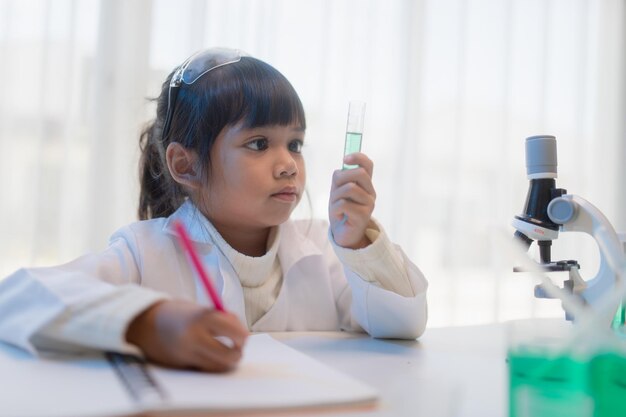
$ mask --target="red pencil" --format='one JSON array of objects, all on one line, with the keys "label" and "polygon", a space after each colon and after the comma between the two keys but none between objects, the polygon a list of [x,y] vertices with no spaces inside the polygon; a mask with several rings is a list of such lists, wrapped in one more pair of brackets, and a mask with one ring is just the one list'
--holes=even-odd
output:
[{"label": "red pencil", "polygon": [[179,221],[175,221],[174,226],[178,236],[185,250],[191,259],[194,266],[207,292],[213,303],[216,310],[223,312],[225,311],[222,302],[213,285],[208,273],[203,266],[191,241],[183,224]]}]

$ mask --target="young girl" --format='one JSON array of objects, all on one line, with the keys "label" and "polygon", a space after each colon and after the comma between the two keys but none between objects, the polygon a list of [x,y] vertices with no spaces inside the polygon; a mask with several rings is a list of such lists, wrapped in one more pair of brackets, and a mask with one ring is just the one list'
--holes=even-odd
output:
[{"label": "young girl", "polygon": [[[367,332],[374,337],[413,339],[421,335],[427,322],[426,280],[416,266],[388,238],[380,224],[371,218],[376,195],[372,182],[373,162],[360,152],[347,156],[343,162],[360,166],[356,169],[335,171],[330,191],[329,224],[321,221],[293,221],[288,218],[304,194],[306,174],[302,151],[306,126],[303,106],[290,82],[270,65],[234,50],[215,48],[196,53],[169,75],[158,98],[156,120],[142,133],[141,189],[138,222],[125,226],[112,236],[109,247],[103,253],[87,255],[65,265],[49,268],[22,269],[0,282],[0,339],[31,351],[49,348],[68,350],[89,348],[139,353],[162,365],[217,371],[231,369],[239,360],[248,332],[350,330]],[[172,228],[175,221],[184,223],[229,312],[214,311]]]}]

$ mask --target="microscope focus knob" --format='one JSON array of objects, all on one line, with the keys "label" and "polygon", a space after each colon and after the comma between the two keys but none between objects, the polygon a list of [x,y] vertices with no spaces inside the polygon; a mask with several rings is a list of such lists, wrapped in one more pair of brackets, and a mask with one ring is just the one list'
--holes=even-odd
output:
[{"label": "microscope focus knob", "polygon": [[571,221],[576,217],[577,211],[577,205],[574,201],[561,197],[559,197],[552,200],[549,204],[547,208],[547,213],[549,217],[554,223],[561,224],[565,224]]}]

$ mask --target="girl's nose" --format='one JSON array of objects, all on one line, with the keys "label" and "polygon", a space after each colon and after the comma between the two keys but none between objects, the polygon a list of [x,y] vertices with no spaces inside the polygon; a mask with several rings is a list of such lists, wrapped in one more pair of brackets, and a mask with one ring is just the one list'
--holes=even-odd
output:
[{"label": "girl's nose", "polygon": [[298,169],[296,161],[290,153],[288,151],[282,152],[280,157],[276,164],[275,169],[275,175],[277,178],[294,176],[298,173]]}]

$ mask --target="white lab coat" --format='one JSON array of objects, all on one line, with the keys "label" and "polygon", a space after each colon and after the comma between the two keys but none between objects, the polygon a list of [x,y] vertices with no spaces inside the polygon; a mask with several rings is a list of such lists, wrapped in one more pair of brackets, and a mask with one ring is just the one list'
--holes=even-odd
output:
[{"label": "white lab coat", "polygon": [[[153,303],[165,297],[181,298],[211,305],[206,294],[174,234],[173,221],[178,219],[185,225],[228,310],[246,322],[243,290],[237,275],[227,259],[213,242],[203,223],[207,221],[190,203],[186,203],[169,217],[137,222],[120,229],[111,238],[109,247],[103,253],[87,255],[65,265],[49,268],[22,269],[0,282],[0,339],[32,351],[42,346],[64,348],[81,347],[128,350],[124,337],[125,330],[133,317]],[[374,337],[415,339],[424,331],[427,318],[426,293],[427,283],[420,271],[406,256],[402,256],[415,297],[404,297],[365,280],[343,266],[335,254],[329,240],[327,222],[312,220],[289,221],[281,225],[281,237],[277,253],[283,273],[283,282],[275,303],[268,312],[251,327],[250,331],[301,331],[364,330]],[[54,332],[40,330],[54,322]]]}]

